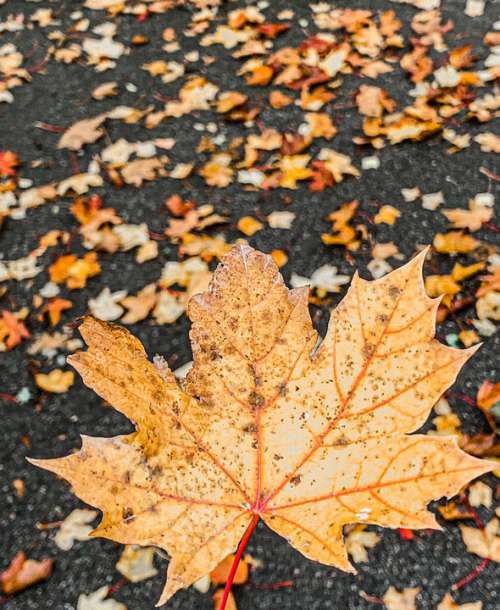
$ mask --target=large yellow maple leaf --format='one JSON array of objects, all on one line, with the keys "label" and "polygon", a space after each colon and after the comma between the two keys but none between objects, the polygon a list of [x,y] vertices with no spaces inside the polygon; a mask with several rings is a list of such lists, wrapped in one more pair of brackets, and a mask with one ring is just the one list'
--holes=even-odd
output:
[{"label": "large yellow maple leaf", "polygon": [[128,544],[155,545],[166,550],[171,558],[160,604],[210,571],[229,554],[260,517],[308,558],[352,572],[343,539],[343,525],[362,522],[388,527],[422,528],[439,527],[426,505],[433,499],[456,494],[464,484],[495,466],[461,452],[455,438],[408,434],[421,427],[440,395],[452,384],[463,363],[476,351],[451,349],[434,340],[437,300],[426,297],[422,277],[423,254],[378,281],[366,281],[355,275],[348,293],[332,314],[327,333],[320,346],[308,312],[308,288],[288,290],[272,258],[244,245],[233,248],[218,267],[208,291],[192,297],[189,307],[194,365],[181,388],[169,369],[151,364],[140,342],[123,328],[87,317],[80,330],[90,349],[68,357],[87,385],[135,423],[135,433],[111,438],[84,437],[80,452],[59,459],[31,461],[67,479],[80,498],[103,511],[103,520],[93,534]]}]

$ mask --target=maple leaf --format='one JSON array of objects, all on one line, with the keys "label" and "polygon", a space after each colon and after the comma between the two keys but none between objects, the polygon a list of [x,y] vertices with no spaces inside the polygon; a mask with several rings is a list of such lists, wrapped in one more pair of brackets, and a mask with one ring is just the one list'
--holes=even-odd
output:
[{"label": "maple leaf", "polygon": [[75,151],[81,149],[84,144],[93,143],[101,137],[104,132],[100,127],[106,118],[105,113],[92,118],[80,120],[67,129],[58,142],[58,148],[60,149],[67,148]]},{"label": "maple leaf", "polygon": [[75,540],[81,541],[85,541],[89,539],[89,534],[93,528],[88,524],[97,517],[97,511],[85,509],[75,509],[62,521],[59,529],[54,539],[55,544],[63,551],[67,551],[72,548]]},{"label": "maple leaf", "polygon": [[426,296],[421,274],[425,252],[403,267],[373,282],[355,275],[347,295],[331,316],[327,334],[319,348],[308,310],[308,288],[287,289],[272,258],[244,245],[235,246],[222,260],[207,291],[191,297],[189,307],[194,363],[181,389],[167,367],[157,370],[138,340],[121,327],[87,317],[79,330],[90,348],[67,358],[88,385],[136,424],[136,433],[112,438],[83,437],[81,451],[64,458],[30,461],[67,479],[80,498],[103,511],[103,520],[92,534],[128,544],[163,547],[171,556],[167,582],[159,603],[163,604],[176,592],[206,575],[240,543],[237,558],[260,518],[309,558],[352,572],[343,538],[343,526],[360,522],[395,528],[439,528],[434,516],[426,507],[432,499],[456,494],[464,484],[496,466],[461,452],[454,437],[410,435],[424,423],[432,407],[476,349],[456,350],[434,340],[436,312],[440,301]]}]

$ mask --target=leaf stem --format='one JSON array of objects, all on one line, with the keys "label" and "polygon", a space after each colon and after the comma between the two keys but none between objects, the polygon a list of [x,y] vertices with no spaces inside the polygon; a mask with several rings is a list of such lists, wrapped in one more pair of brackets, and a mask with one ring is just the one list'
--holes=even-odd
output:
[{"label": "leaf stem", "polygon": [[225,610],[226,604],[235,575],[242,556],[245,549],[258,523],[260,518],[258,514],[255,514],[240,542],[231,567],[220,603],[219,610]]},{"label": "leaf stem", "polygon": [[485,557],[469,574],[464,577],[459,581],[452,585],[451,590],[456,591],[468,584],[472,581],[489,565],[490,559]]}]

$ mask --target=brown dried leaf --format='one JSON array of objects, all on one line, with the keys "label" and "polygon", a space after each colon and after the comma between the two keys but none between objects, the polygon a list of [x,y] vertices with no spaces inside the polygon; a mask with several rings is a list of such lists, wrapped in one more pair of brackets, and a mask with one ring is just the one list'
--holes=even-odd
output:
[{"label": "brown dried leaf", "polygon": [[124,543],[161,546],[171,555],[167,581],[160,603],[214,569],[234,548],[256,515],[309,558],[352,572],[343,539],[343,525],[363,522],[389,527],[438,528],[435,518],[425,507],[432,499],[456,494],[465,483],[496,466],[460,452],[455,438],[408,435],[422,425],[439,396],[452,384],[463,363],[476,351],[451,349],[433,339],[438,302],[425,295],[421,270],[425,253],[380,280],[368,282],[355,275],[348,293],[332,315],[326,337],[319,348],[308,310],[308,291],[304,288],[288,291],[272,258],[241,244],[231,250],[217,270],[207,292],[195,295],[189,303],[194,364],[181,388],[170,376],[158,374],[139,341],[123,328],[87,317],[79,330],[90,348],[68,358],[87,384],[136,424],[135,433],[107,439],[84,437],[81,452],[53,460],[32,461],[70,481],[77,496],[103,510],[103,520],[93,534]]}]

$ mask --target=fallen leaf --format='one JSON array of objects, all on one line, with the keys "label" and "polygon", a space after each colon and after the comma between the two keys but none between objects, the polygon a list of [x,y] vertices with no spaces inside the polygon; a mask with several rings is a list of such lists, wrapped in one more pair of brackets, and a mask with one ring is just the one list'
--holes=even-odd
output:
[{"label": "fallen leaf", "polygon": [[137,187],[140,187],[144,181],[150,181],[155,179],[157,170],[163,167],[163,165],[159,159],[155,158],[149,159],[137,159],[126,164],[121,170],[121,174],[124,180],[127,184],[131,184]]},{"label": "fallen leaf", "polygon": [[[16,493],[16,495],[18,499],[22,499],[25,495],[26,490],[24,482],[22,479],[16,478],[18,479],[13,479],[12,484],[13,487]],[[19,401],[19,396],[18,399]]]},{"label": "fallen leaf", "polygon": [[157,301],[156,284],[152,283],[145,286],[142,290],[138,292],[136,296],[127,296],[121,300],[121,305],[125,307],[128,311],[122,318],[122,322],[126,324],[134,324],[146,318],[154,307]]},{"label": "fallen leaf", "polygon": [[[234,560],[234,555],[230,554],[211,571],[210,576],[211,582],[216,585],[222,585],[226,583]],[[237,585],[239,584],[243,584],[248,581],[249,566],[243,557],[239,562],[234,578],[233,583]]]},{"label": "fallen leaf", "polygon": [[156,305],[153,311],[153,316],[158,324],[170,324],[174,322],[185,312],[186,306],[185,298],[176,296],[167,290],[164,290],[159,293]]},{"label": "fallen leaf", "polygon": [[383,205],[373,219],[376,224],[383,224],[393,225],[397,218],[401,217],[401,212],[396,208],[392,206],[388,205]]},{"label": "fallen leaf", "polygon": [[73,546],[75,541],[85,541],[90,539],[89,535],[93,528],[89,525],[98,515],[97,511],[86,509],[75,509],[63,520],[54,538],[54,542],[61,550],[66,551],[70,550]]},{"label": "fallen leaf", "polygon": [[230,166],[231,158],[229,154],[224,153],[220,153],[212,156],[211,160],[202,167],[199,172],[209,186],[214,186],[219,188],[223,188],[227,186],[231,183],[234,171]]},{"label": "fallen leaf", "polygon": [[482,151],[485,152],[500,153],[500,136],[497,135],[491,132],[487,132],[476,135],[474,139],[477,143],[479,143]]},{"label": "fallen leaf", "polygon": [[273,109],[280,109],[285,107],[289,105],[294,101],[292,97],[286,95],[279,91],[272,91],[269,97],[269,102]]},{"label": "fallen leaf", "polygon": [[296,216],[295,213],[288,211],[275,211],[266,217],[270,227],[276,229],[292,229],[292,224]]},{"label": "fallen leaf", "polygon": [[89,173],[82,173],[80,174],[76,174],[60,182],[57,188],[57,194],[61,196],[66,195],[68,191],[73,191],[79,195],[86,193],[92,187],[99,187],[103,185],[103,179],[99,174]]},{"label": "fallen leaf", "polygon": [[476,301],[476,310],[479,320],[489,319],[499,321],[500,319],[500,292],[496,291],[490,291]]},{"label": "fallen leaf", "polygon": [[228,112],[238,106],[244,104],[247,100],[247,96],[238,92],[234,91],[228,91],[220,94],[217,106],[217,112],[222,113]]},{"label": "fallen leaf", "polygon": [[19,551],[12,560],[10,564],[4,571],[0,573],[0,584],[5,595],[11,595],[47,578],[51,575],[52,571],[53,559],[47,559],[39,561],[31,559],[27,559],[23,551]]},{"label": "fallen leaf", "polygon": [[80,594],[77,604],[76,610],[127,610],[127,607],[123,604],[107,597],[110,587],[107,584],[96,591],[88,594]]},{"label": "fallen leaf", "polygon": [[497,517],[493,517],[487,525],[482,529],[460,525],[461,534],[468,551],[481,557],[489,559],[493,561],[500,562],[500,522]]},{"label": "fallen leaf", "polygon": [[384,90],[379,87],[362,84],[356,97],[356,103],[361,114],[371,117],[381,117],[384,111],[391,112],[395,109],[396,104],[388,95]]},{"label": "fallen leaf", "polygon": [[[1,310],[0,327],[0,352],[6,350],[12,349],[21,343],[24,339],[28,339],[31,336],[28,330],[22,321],[19,316],[7,310]],[[2,345],[6,346],[2,349]]]},{"label": "fallen leaf", "polygon": [[475,507],[484,506],[491,509],[493,498],[493,489],[481,481],[478,481],[469,486],[469,502],[471,506]]},{"label": "fallen leaf", "polygon": [[[220,589],[215,592],[213,596],[214,606],[214,610],[219,610],[221,606],[223,591],[224,590]],[[236,604],[234,597],[230,590],[228,597],[225,607],[225,610],[238,610]]]},{"label": "fallen leaf", "polygon": [[11,151],[6,151],[0,150],[0,176],[15,176],[16,172],[16,168],[19,164],[19,160],[16,154]]},{"label": "fallen leaf", "polygon": [[250,216],[246,216],[239,219],[237,225],[239,230],[247,236],[251,236],[262,229],[264,225],[256,219]]},{"label": "fallen leaf", "polygon": [[60,256],[49,268],[49,273],[51,281],[57,284],[66,283],[67,287],[71,289],[81,289],[86,285],[87,279],[100,273],[101,269],[97,259],[96,253],[94,251],[86,253],[82,259],[78,259],[74,254]]},{"label": "fallen leaf", "polygon": [[444,197],[442,191],[432,193],[422,194],[422,207],[427,210],[431,211],[435,211],[440,205],[444,203]]},{"label": "fallen leaf", "polygon": [[60,149],[67,148],[75,151],[80,149],[84,144],[93,143],[103,136],[103,130],[99,128],[106,118],[107,114],[102,114],[90,119],[84,119],[74,124],[69,128],[68,128],[60,139],[57,147]]},{"label": "fallen leaf", "polygon": [[323,233],[321,236],[322,242],[328,245],[344,245],[349,249],[356,250],[359,246],[361,242],[359,238],[361,233],[355,228],[351,224],[359,204],[358,200],[354,200],[350,202],[342,204],[339,209],[334,212],[330,213],[327,219],[332,222],[332,235]]},{"label": "fallen leaf", "polygon": [[71,371],[64,371],[60,369],[54,369],[47,374],[39,373],[35,374],[35,380],[37,385],[44,391],[52,393],[65,393],[74,382],[74,373]]},{"label": "fallen leaf", "polygon": [[500,382],[494,383],[486,379],[481,385],[478,391],[476,398],[477,405],[485,416],[491,429],[495,432],[498,432],[500,428],[493,414],[494,413],[493,409],[496,404],[500,402]]},{"label": "fallen leaf", "polygon": [[482,227],[483,223],[489,222],[493,216],[493,209],[485,206],[474,206],[474,200],[471,200],[470,210],[466,210],[457,208],[455,209],[443,210],[442,212],[452,224],[453,228],[462,229],[467,229],[472,232],[477,231]]},{"label": "fallen leaf", "polygon": [[158,245],[157,241],[151,240],[141,245],[138,249],[136,255],[136,261],[140,264],[144,263],[157,257],[159,252]]},{"label": "fallen leaf", "polygon": [[455,495],[468,480],[493,469],[496,464],[479,460],[460,451],[455,438],[406,434],[420,428],[440,395],[452,384],[461,367],[475,350],[454,350],[433,339],[438,302],[425,296],[421,272],[425,253],[378,281],[368,282],[355,275],[346,297],[332,314],[325,339],[310,357],[318,341],[308,311],[307,289],[288,291],[271,257],[239,244],[222,260],[207,292],[195,295],[189,303],[194,363],[181,389],[169,374],[159,374],[138,340],[121,327],[87,317],[79,329],[90,348],[67,359],[81,373],[84,382],[136,423],[136,433],[107,439],[84,436],[82,450],[64,458],[31,461],[70,481],[77,496],[103,510],[104,518],[93,534],[124,542],[153,544],[164,548],[171,557],[162,603],[215,568],[237,545],[244,532],[261,518],[307,557],[352,572],[343,539],[343,525],[361,522],[390,527],[421,528],[438,527],[434,516],[426,508],[431,499]]},{"label": "fallen leaf", "polygon": [[97,100],[101,100],[109,97],[117,95],[117,91],[118,83],[115,81],[109,81],[111,82],[106,82],[99,85],[93,89],[92,93],[92,97]]},{"label": "fallen leaf", "polygon": [[48,313],[49,318],[52,326],[56,326],[59,322],[61,317],[62,312],[72,308],[73,304],[72,302],[66,299],[59,298],[49,299],[49,302],[45,305],[43,309],[43,313]]},{"label": "fallen leaf", "polygon": [[387,610],[417,610],[415,601],[416,597],[420,591],[420,587],[410,588],[403,589],[401,592],[391,585],[382,598],[386,606]]},{"label": "fallen leaf", "polygon": [[271,251],[271,256],[276,264],[279,268],[283,267],[288,261],[288,257],[287,254],[282,250],[276,249]]},{"label": "fallen leaf", "polygon": [[480,342],[480,338],[478,334],[472,329],[468,330],[462,330],[458,335],[459,339],[465,347],[470,347]]},{"label": "fallen leaf", "polygon": [[325,166],[331,173],[336,183],[337,182],[342,182],[344,174],[351,175],[357,177],[360,175],[359,170],[352,165],[350,157],[330,149],[322,148],[317,158],[321,161],[324,161]]},{"label": "fallen leaf", "polygon": [[352,557],[355,562],[368,562],[368,555],[367,550],[375,547],[380,540],[380,536],[375,532],[367,531],[365,525],[356,525],[346,535],[345,540],[347,551]]},{"label": "fallen leaf", "polygon": [[322,137],[329,140],[337,133],[337,128],[333,124],[329,115],[325,113],[306,113],[305,116],[309,129],[309,134],[314,138]]},{"label": "fallen leaf", "polygon": [[153,564],[153,560],[155,552],[151,547],[144,548],[132,545],[127,545],[123,551],[116,565],[117,570],[130,581],[134,583],[142,581],[157,575],[158,571]]},{"label": "fallen leaf", "polygon": [[483,606],[481,601],[463,604],[457,604],[453,599],[450,593],[447,593],[438,605],[436,610],[482,610]]},{"label": "fallen leaf", "polygon": [[293,272],[290,282],[293,288],[298,288],[308,286],[317,289],[318,293],[320,297],[325,296],[327,292],[334,293],[341,292],[341,287],[350,281],[350,276],[338,274],[336,266],[324,265],[314,271],[310,278],[300,276]]},{"label": "fallen leaf", "polygon": [[97,297],[89,299],[88,305],[91,312],[95,317],[102,320],[111,321],[118,319],[124,312],[123,307],[119,304],[127,295],[127,290],[120,290],[112,293],[109,287],[105,286]]},{"label": "fallen leaf", "polygon": [[308,179],[312,174],[312,170],[307,166],[310,160],[310,155],[304,154],[300,155],[283,155],[279,162],[279,167],[281,175],[279,185],[284,188],[295,189],[297,188],[297,182]]},{"label": "fallen leaf", "polygon": [[437,252],[449,254],[466,253],[474,251],[480,244],[480,242],[471,236],[459,231],[452,231],[445,234],[437,233],[434,238],[433,244]]},{"label": "fallen leaf", "polygon": [[466,266],[464,266],[456,262],[452,270],[451,277],[455,280],[459,282],[470,277],[475,275],[485,267],[485,262],[481,262],[473,264]]}]

